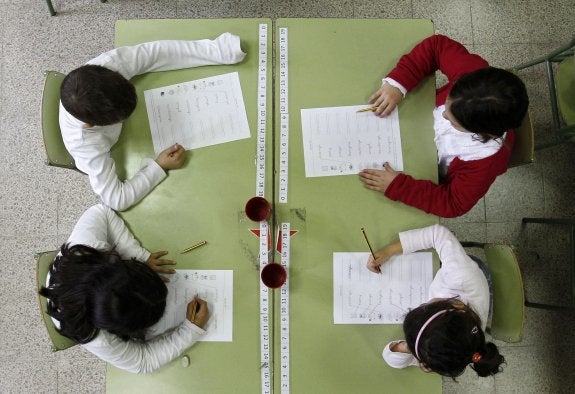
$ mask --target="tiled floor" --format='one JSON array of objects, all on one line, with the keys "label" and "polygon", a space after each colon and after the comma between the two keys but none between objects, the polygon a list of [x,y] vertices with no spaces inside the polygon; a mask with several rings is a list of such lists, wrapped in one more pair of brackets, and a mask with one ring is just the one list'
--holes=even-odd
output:
[{"label": "tiled floor", "polygon": [[[430,18],[434,20],[437,31],[452,36],[497,66],[509,66],[545,52],[568,40],[575,33],[575,8],[573,1],[497,0],[380,1],[374,0],[240,1],[110,0],[105,5],[96,0],[53,0],[59,15],[50,18],[45,2],[37,0],[0,0],[0,256],[0,393],[72,393],[105,391],[105,364],[77,348],[58,354],[51,354],[37,311],[34,281],[33,252],[54,248],[65,240],[76,220],[84,209],[97,201],[84,177],[73,172],[44,166],[39,111],[44,69],[52,69],[66,72],[113,46],[114,20],[119,19],[155,18],[256,17]],[[511,170],[497,180],[486,197],[468,214],[461,218],[442,221],[462,239],[485,241],[508,241],[518,246],[529,296],[554,300],[566,296],[567,233],[559,227],[545,228],[540,225],[520,226],[523,216],[573,217],[575,213],[575,145],[565,145],[537,153],[535,163]],[[444,381],[444,392],[521,393],[571,393],[575,384],[575,317],[561,313],[527,309],[525,341],[515,345],[497,343],[508,361],[504,371],[494,377],[479,379],[471,370],[454,382]],[[525,75],[529,82],[533,114],[539,140],[547,138],[545,130],[551,119],[545,109],[546,91],[539,71]]]}]

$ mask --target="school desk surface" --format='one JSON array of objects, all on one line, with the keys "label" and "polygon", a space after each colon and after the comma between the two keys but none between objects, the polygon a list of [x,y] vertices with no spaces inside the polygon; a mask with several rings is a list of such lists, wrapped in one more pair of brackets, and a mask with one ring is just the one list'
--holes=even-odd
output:
[{"label": "school desk surface", "polygon": [[[134,114],[125,122],[121,137],[112,152],[121,176],[129,176],[137,170],[142,157],[154,156],[143,94],[144,90],[238,70],[252,138],[190,151],[184,168],[170,172],[170,176],[140,203],[122,215],[138,239],[150,250],[169,250],[181,269],[234,269],[234,310],[233,343],[201,342],[188,349],[189,366],[185,368],[178,359],[151,375],[133,375],[108,366],[107,392],[261,392],[260,361],[258,239],[250,230],[259,228],[243,214],[244,203],[255,194],[257,125],[258,24],[268,23],[266,197],[274,202],[272,229],[286,221],[297,232],[291,237],[290,308],[290,386],[293,393],[393,392],[441,392],[441,380],[438,375],[422,373],[417,367],[400,370],[390,369],[380,356],[387,341],[402,337],[400,325],[333,325],[332,252],[367,251],[360,229],[365,226],[375,250],[396,238],[399,231],[437,223],[436,217],[387,199],[383,195],[365,189],[356,175],[314,178],[305,178],[302,143],[300,109],[361,104],[381,85],[381,79],[399,58],[423,38],[433,33],[433,24],[427,20],[278,19],[274,24],[268,19],[220,19],[216,20],[142,20],[118,21],[116,25],[116,47],[153,40],[214,38],[225,31],[240,35],[247,58],[240,64],[145,74],[133,80],[139,94],[139,104]],[[417,177],[437,180],[437,161],[433,138],[434,81],[431,77],[404,100],[399,111],[405,171]],[[277,45],[279,27],[288,27],[289,85],[289,166],[288,203],[278,204],[277,171],[279,167],[279,64],[276,45],[276,69],[272,67],[272,31]],[[280,392],[279,290],[275,290],[273,318],[273,384],[275,392]],[[203,239],[209,244],[182,256],[176,252]],[[276,96],[272,97],[272,73],[275,73]]]}]

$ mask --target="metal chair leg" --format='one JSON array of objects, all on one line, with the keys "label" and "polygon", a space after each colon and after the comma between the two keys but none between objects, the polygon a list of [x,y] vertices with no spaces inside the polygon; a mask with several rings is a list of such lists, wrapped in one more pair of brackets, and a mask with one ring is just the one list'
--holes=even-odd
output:
[{"label": "metal chair leg", "polygon": [[48,4],[49,11],[51,16],[55,16],[56,14],[51,0],[46,0],[47,6]]}]

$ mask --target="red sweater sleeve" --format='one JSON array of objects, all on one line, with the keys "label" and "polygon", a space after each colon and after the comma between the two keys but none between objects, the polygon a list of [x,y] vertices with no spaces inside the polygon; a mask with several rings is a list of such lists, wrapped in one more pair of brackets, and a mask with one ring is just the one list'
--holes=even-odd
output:
[{"label": "red sweater sleeve", "polygon": [[466,161],[455,158],[450,165],[446,177],[439,185],[427,180],[417,180],[410,176],[402,173],[397,176],[386,190],[385,195],[389,198],[417,208],[429,213],[444,217],[455,217],[463,215],[471,209],[487,192],[497,176],[506,172],[515,136],[513,131],[509,131],[503,146],[493,155],[480,160]]},{"label": "red sweater sleeve", "polygon": [[425,39],[414,47],[410,53],[401,57],[396,66],[387,76],[398,82],[409,91],[416,87],[423,79],[439,70],[448,77],[448,84],[442,87],[437,91],[436,102],[437,106],[444,104],[446,98],[453,84],[460,77],[465,74],[488,66],[488,62],[476,54],[470,54],[464,46],[457,42],[443,35],[434,35]]}]

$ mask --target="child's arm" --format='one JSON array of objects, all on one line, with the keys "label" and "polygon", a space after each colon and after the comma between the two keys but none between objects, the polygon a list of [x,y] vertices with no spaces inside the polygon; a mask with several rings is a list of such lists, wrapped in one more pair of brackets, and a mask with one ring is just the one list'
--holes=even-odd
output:
[{"label": "child's arm", "polygon": [[100,65],[118,72],[128,79],[147,72],[163,71],[194,67],[198,67],[207,65],[234,64],[242,61],[245,56],[241,49],[239,36],[228,33],[224,33],[213,40],[204,39],[195,41],[169,40],[148,42],[137,45],[121,47],[105,53],[92,60],[88,64]]},{"label": "child's arm", "polygon": [[380,266],[394,256],[402,253],[402,247],[399,240],[394,242],[375,252],[375,261],[370,254],[367,264],[367,268],[371,271],[377,273],[381,272],[380,270]]},{"label": "child's arm", "polygon": [[108,251],[115,248],[123,259],[129,259],[133,258],[144,262],[149,258],[150,254],[147,250],[141,247],[139,243],[130,232],[123,221],[108,207],[102,204],[98,204],[87,209],[82,215],[76,224],[67,242],[73,245],[78,244],[87,245],[99,250]]},{"label": "child's arm", "polygon": [[469,211],[487,192],[498,175],[506,172],[510,152],[503,146],[500,152],[496,153],[497,157],[467,162],[456,159],[450,166],[447,178],[438,184],[428,180],[418,180],[403,173],[397,173],[395,177],[384,192],[385,196],[392,200],[399,201],[422,210],[425,212],[448,218],[460,216]]},{"label": "child's arm", "polygon": [[208,321],[209,313],[206,301],[196,299],[188,304],[187,317],[178,327],[171,331],[145,342],[139,342],[131,340],[124,341],[117,336],[102,329],[94,340],[82,346],[103,360],[121,369],[134,373],[150,373],[165,365],[179,356],[207,332],[203,328]]},{"label": "child's arm", "polygon": [[443,35],[433,35],[415,46],[413,50],[408,54],[401,57],[396,66],[386,77],[399,83],[408,91],[414,89],[422,80],[440,70],[448,79],[450,85],[463,75],[477,69],[487,67],[488,63],[478,55],[470,54],[464,46],[457,42]]}]

